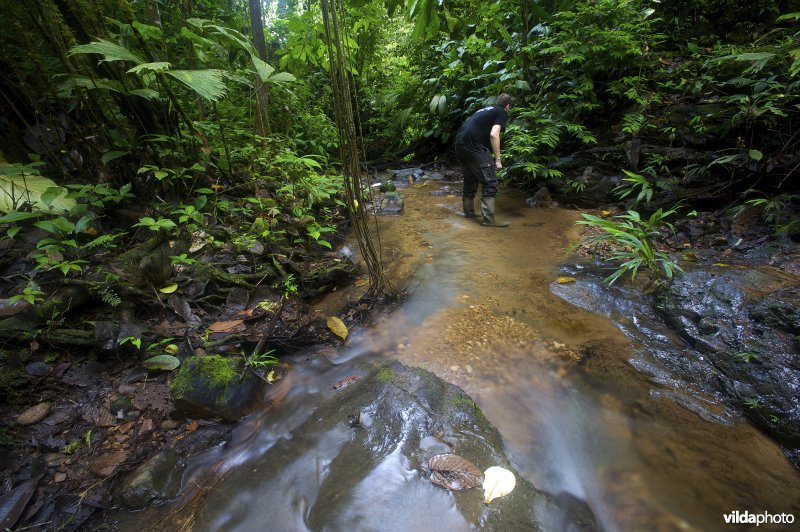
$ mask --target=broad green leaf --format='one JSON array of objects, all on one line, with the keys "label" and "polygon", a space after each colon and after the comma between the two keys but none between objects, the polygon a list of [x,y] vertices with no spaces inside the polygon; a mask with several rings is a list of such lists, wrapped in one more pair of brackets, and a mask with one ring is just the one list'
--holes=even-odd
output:
[{"label": "broad green leaf", "polygon": [[158,72],[170,70],[172,65],[168,62],[151,62],[149,63],[144,63],[131,68],[127,71],[128,73],[137,74],[137,75],[147,71],[154,72]]},{"label": "broad green leaf", "polygon": [[180,360],[174,356],[166,354],[152,357],[142,362],[142,366],[148,369],[155,370],[161,370],[170,371],[180,367]]},{"label": "broad green leaf", "polygon": [[269,82],[292,82],[296,81],[296,77],[288,72],[279,72],[268,79]]},{"label": "broad green leaf", "polygon": [[256,56],[252,56],[252,60],[257,73],[262,82],[266,82],[270,77],[275,70],[275,68],[270,65]]},{"label": "broad green leaf", "polygon": [[330,330],[344,341],[345,341],[348,335],[348,330],[346,326],[342,320],[337,317],[333,316],[327,318],[327,326]]},{"label": "broad green leaf", "polygon": [[516,483],[515,475],[510,471],[504,468],[497,466],[492,466],[485,471],[483,484],[484,494],[484,500],[486,504],[490,503],[493,499],[505,496],[512,492]]},{"label": "broad green leaf", "polygon": [[160,41],[162,38],[162,32],[160,28],[156,26],[146,24],[134,21],[131,25],[140,33],[145,40],[152,41]]},{"label": "broad green leaf", "polygon": [[763,155],[761,151],[753,149],[751,149],[750,151],[749,149],[749,154],[750,158],[756,161],[760,161],[763,157]]},{"label": "broad green leaf", "polygon": [[161,97],[161,93],[152,89],[135,89],[127,93],[148,100],[157,100]]},{"label": "broad green leaf", "polygon": [[115,159],[128,155],[131,152],[127,151],[109,151],[104,153],[101,157],[101,161],[105,166],[109,162]]},{"label": "broad green leaf", "polygon": [[[7,172],[0,172],[0,212],[9,213],[15,210],[25,203],[30,203],[34,208],[39,210],[63,213],[67,212],[76,204],[73,199],[66,198],[67,190],[60,187],[53,181],[41,175],[15,172],[16,165],[2,165]],[[49,204],[42,201],[42,195],[50,189],[55,187],[60,190],[60,194],[48,193]]]},{"label": "broad green leaf", "polygon": [[168,75],[183,83],[202,97],[212,101],[216,101],[224,97],[226,88],[223,79],[223,71],[216,69],[206,69],[204,70],[177,70],[165,71]]},{"label": "broad green leaf", "polygon": [[131,61],[138,65],[145,61],[129,50],[119,45],[103,39],[87,44],[74,46],[69,51],[69,55],[82,54],[96,54],[104,56],[102,61]]}]

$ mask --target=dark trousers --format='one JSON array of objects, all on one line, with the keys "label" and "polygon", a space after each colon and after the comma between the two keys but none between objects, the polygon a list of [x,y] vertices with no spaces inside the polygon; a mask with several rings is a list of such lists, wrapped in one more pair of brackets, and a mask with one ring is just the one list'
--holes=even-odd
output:
[{"label": "dark trousers", "polygon": [[462,197],[472,199],[474,198],[479,184],[482,186],[482,197],[494,197],[497,191],[498,179],[495,172],[495,163],[491,153],[487,148],[480,151],[473,151],[465,149],[463,145],[456,144],[455,151],[462,164],[464,179]]}]

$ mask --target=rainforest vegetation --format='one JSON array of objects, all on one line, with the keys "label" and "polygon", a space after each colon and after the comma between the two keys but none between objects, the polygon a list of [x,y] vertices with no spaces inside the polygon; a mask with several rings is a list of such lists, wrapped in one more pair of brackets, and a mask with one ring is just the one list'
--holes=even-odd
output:
[{"label": "rainforest vegetation", "polygon": [[[304,321],[292,301],[310,301],[353,272],[334,252],[346,234],[355,230],[370,272],[371,297],[398,295],[383,277],[366,220],[371,210],[367,179],[378,170],[451,161],[454,134],[467,116],[505,91],[516,99],[504,138],[502,184],[534,194],[545,186],[561,205],[590,208],[621,205],[619,217],[585,214],[582,222],[599,230],[593,241],[614,240],[612,281],[646,270],[657,283],[667,282],[681,267],[671,255],[657,249],[657,239],[679,219],[708,212],[749,215],[777,238],[800,236],[800,2],[792,0],[562,0],[479,1],[461,0],[248,0],[3,0],[0,51],[0,397],[11,406],[31,403],[21,369],[37,356],[56,369],[59,356],[96,350],[128,360],[211,351],[207,333],[182,343],[176,328],[126,326],[169,310],[189,329],[204,329],[209,317],[241,292],[266,286],[274,300],[258,308],[265,325],[238,338],[236,357],[252,370],[278,366],[277,353],[313,341],[285,324]],[[0,426],[0,446],[16,446],[14,426]],[[101,334],[101,315],[126,315]],[[73,311],[87,305],[94,314],[79,319]]]}]

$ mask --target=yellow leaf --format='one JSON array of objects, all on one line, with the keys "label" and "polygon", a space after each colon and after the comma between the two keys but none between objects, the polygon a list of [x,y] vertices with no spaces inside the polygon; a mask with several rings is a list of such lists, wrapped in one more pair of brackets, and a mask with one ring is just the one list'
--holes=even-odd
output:
[{"label": "yellow leaf", "polygon": [[167,354],[174,355],[178,353],[179,349],[177,345],[175,344],[167,344],[164,349]]},{"label": "yellow leaf", "polygon": [[348,335],[348,330],[345,324],[340,318],[331,316],[327,318],[327,325],[330,330],[344,341]]},{"label": "yellow leaf", "polygon": [[611,212],[607,210],[604,210],[600,212],[602,216],[607,216],[611,214]]},{"label": "yellow leaf", "polygon": [[159,289],[159,291],[166,294],[170,294],[176,291],[178,287],[178,283],[174,283],[172,284]]},{"label": "yellow leaf", "polygon": [[278,381],[282,377],[274,370],[272,370],[267,374],[266,379],[268,383],[272,383]]},{"label": "yellow leaf", "polygon": [[484,473],[484,480],[482,485],[484,490],[484,499],[486,504],[490,503],[493,499],[505,496],[512,492],[516,483],[515,475],[510,471],[501,467],[493,466],[487,469]]},{"label": "yellow leaf", "polygon": [[714,266],[721,267],[729,267],[729,265],[724,263],[714,263]]},{"label": "yellow leaf", "polygon": [[571,277],[563,276],[559,277],[558,277],[556,281],[560,284],[564,284],[568,283],[575,282],[575,278]]}]

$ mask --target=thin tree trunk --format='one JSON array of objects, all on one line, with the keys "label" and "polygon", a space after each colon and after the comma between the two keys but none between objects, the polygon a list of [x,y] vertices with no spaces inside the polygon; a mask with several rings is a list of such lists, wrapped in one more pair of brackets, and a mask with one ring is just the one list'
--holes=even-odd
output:
[{"label": "thin tree trunk", "polygon": [[[266,86],[256,74],[255,86],[256,90],[256,101],[255,132],[260,135],[267,135],[271,133],[270,128],[268,112],[269,94]],[[249,0],[249,6],[252,37],[253,43],[260,59],[267,62],[267,54],[263,28],[261,0]]]}]

